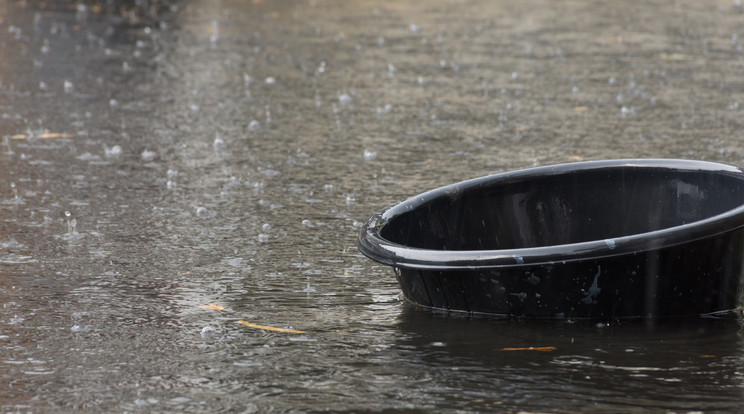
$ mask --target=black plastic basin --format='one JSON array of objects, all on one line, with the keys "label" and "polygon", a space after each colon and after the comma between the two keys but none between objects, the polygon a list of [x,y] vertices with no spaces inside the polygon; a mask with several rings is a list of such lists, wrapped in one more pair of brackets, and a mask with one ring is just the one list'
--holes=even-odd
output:
[{"label": "black plastic basin", "polygon": [[432,190],[386,208],[369,219],[360,232],[359,245],[361,252],[373,260],[394,267],[396,276],[406,299],[418,305],[445,310],[518,316],[610,319],[629,317],[654,317],[700,315],[736,309],[742,305],[744,242],[744,174],[739,168],[703,161],[653,159],[580,162],[521,170],[474,179]]}]

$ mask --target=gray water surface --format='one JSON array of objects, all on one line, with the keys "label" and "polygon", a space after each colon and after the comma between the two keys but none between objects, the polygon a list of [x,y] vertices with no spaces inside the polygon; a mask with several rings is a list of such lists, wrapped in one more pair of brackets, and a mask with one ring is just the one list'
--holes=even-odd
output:
[{"label": "gray water surface", "polygon": [[634,412],[735,412],[744,409],[744,349],[739,321],[707,319],[653,324],[629,322],[607,326],[585,322],[485,319],[434,314],[403,303],[392,271],[361,256],[355,242],[362,223],[377,210],[411,195],[460,180],[518,168],[591,159],[639,157],[675,157],[743,164],[742,112],[744,108],[742,6],[736,1],[553,2],[459,1],[396,2],[392,1],[6,1],[0,1],[0,404],[2,412]]}]

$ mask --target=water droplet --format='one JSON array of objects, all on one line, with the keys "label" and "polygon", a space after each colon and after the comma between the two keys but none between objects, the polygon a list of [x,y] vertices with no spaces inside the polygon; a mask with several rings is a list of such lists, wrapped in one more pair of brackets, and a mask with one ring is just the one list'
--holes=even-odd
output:
[{"label": "water droplet", "polygon": [[211,338],[215,335],[215,329],[210,326],[206,326],[202,328],[201,333],[200,333],[202,338],[206,339]]},{"label": "water droplet", "polygon": [[145,149],[141,154],[141,159],[146,162],[150,162],[154,160],[157,154],[156,152]]},{"label": "water droplet", "polygon": [[107,158],[113,158],[118,157],[121,155],[122,149],[119,145],[114,145],[113,147],[109,148],[105,145],[104,146],[104,153]]},{"label": "water droplet", "polygon": [[338,97],[339,103],[343,105],[347,105],[351,104],[353,99],[352,98],[349,94],[343,93],[345,94],[342,94]]},{"label": "water droplet", "polygon": [[196,210],[196,215],[200,218],[207,218],[211,215],[210,214],[209,210],[204,207],[198,207]]}]

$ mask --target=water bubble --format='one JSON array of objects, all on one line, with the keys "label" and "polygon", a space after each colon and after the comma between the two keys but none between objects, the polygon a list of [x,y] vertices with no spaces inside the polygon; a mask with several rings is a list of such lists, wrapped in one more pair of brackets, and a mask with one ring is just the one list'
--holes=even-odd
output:
[{"label": "water bubble", "polygon": [[118,107],[119,105],[119,101],[117,99],[111,98],[109,102],[109,106],[114,107]]},{"label": "water bubble", "polygon": [[345,93],[343,94],[342,94],[338,97],[339,103],[343,105],[347,105],[351,104],[353,99],[352,98],[349,94]]},{"label": "water bubble", "polygon": [[517,79],[519,75],[518,74],[517,72],[512,72],[511,74],[511,78],[513,79]]},{"label": "water bubble", "polygon": [[74,89],[74,84],[71,82],[67,80],[65,80],[63,84],[63,88],[65,93],[72,93]]},{"label": "water bubble", "polygon": [[392,106],[391,104],[387,104],[383,107],[378,107],[377,106],[376,111],[378,115],[383,115],[388,113],[392,110]]},{"label": "water bubble", "polygon": [[269,241],[269,235],[267,234],[260,233],[258,236],[258,241],[261,243],[265,243]]},{"label": "water bubble", "polygon": [[614,85],[616,83],[616,79],[615,77],[611,77],[608,79],[608,83],[611,85]]},{"label": "water bubble", "polygon": [[271,225],[267,223],[262,225],[262,231],[267,232],[269,232],[271,229]]},{"label": "water bubble", "polygon": [[260,123],[256,120],[252,120],[249,124],[248,129],[252,131],[257,131],[261,129],[261,127]]},{"label": "water bubble", "polygon": [[421,76],[420,75],[417,79],[417,83],[420,85],[422,85],[426,82],[424,82],[424,78]]},{"label": "water bubble", "polygon": [[371,161],[376,159],[377,157],[377,152],[365,149],[363,153],[363,159],[366,161]]},{"label": "water bubble", "polygon": [[324,187],[324,191],[329,192],[333,190],[334,188],[335,187],[331,184],[325,184]]},{"label": "water bubble", "polygon": [[409,30],[411,34],[416,35],[420,33],[420,29],[417,25],[413,24],[410,24],[409,26]]},{"label": "water bubble", "polygon": [[213,145],[213,149],[216,151],[222,151],[226,149],[227,147],[224,141],[218,136],[214,139]]},{"label": "water bubble", "polygon": [[265,78],[265,84],[270,85],[274,85],[276,83],[276,79],[275,78],[270,76]]},{"label": "water bubble", "polygon": [[47,90],[48,86],[45,81],[40,81],[39,84],[39,89],[42,90]]},{"label": "water bubble", "polygon": [[312,227],[311,221],[307,219],[303,219],[301,223],[303,227]]},{"label": "water bubble", "polygon": [[166,184],[167,189],[172,190],[174,190],[175,189],[177,185],[175,181],[171,180],[168,180]]},{"label": "water bubble", "polygon": [[74,325],[70,328],[71,332],[77,333],[82,332],[88,331],[88,327],[84,325],[80,325],[76,324],[77,325]]},{"label": "water bubble", "polygon": [[122,148],[118,145],[114,145],[114,146],[110,148],[105,145],[104,146],[104,153],[107,158],[115,158],[120,156],[122,151]]},{"label": "water bubble", "polygon": [[200,333],[202,338],[206,339],[211,338],[215,335],[215,330],[213,327],[209,326],[204,326],[206,327],[203,327]]},{"label": "water bubble", "polygon": [[141,159],[144,161],[149,162],[154,160],[157,154],[156,152],[145,149],[141,154]]},{"label": "water bubble", "polygon": [[202,218],[207,218],[211,215],[210,214],[209,210],[204,207],[199,207],[196,209],[196,213],[197,217]]},{"label": "water bubble", "polygon": [[254,81],[254,80],[251,76],[247,74],[243,74],[243,78],[245,87],[249,87]]},{"label": "water bubble", "polygon": [[347,195],[346,198],[346,204],[348,205],[352,205],[354,204],[356,200],[355,200],[354,196],[350,195]]}]

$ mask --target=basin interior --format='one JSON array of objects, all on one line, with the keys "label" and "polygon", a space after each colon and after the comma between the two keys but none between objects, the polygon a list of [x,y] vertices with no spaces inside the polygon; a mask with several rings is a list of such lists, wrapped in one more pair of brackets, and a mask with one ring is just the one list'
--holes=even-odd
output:
[{"label": "basin interior", "polygon": [[607,239],[649,232],[699,221],[725,212],[744,204],[744,180],[741,173],[719,170],[698,170],[661,167],[617,166],[552,173],[503,175],[451,186],[435,191],[432,198],[417,207],[391,218],[380,230],[380,235],[391,242],[415,248],[442,250],[493,250],[538,247]]}]

